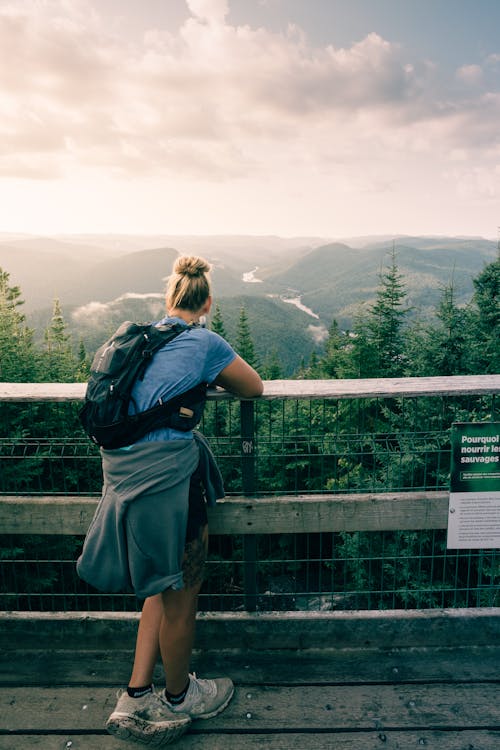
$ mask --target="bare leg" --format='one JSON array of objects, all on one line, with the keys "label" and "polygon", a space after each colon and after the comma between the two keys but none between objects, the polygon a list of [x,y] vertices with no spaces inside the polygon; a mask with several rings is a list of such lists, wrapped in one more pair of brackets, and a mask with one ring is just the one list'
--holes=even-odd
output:
[{"label": "bare leg", "polygon": [[200,586],[180,591],[167,591],[162,594],[164,614],[160,627],[160,648],[166,679],[167,690],[173,694],[180,693],[186,686],[189,680],[189,668],[194,640],[198,594]]},{"label": "bare leg", "polygon": [[138,629],[133,667],[129,685],[133,687],[142,687],[152,683],[154,670],[159,654],[159,634],[161,622],[163,616],[162,595],[158,595],[145,599],[142,611]]},{"label": "bare leg", "polygon": [[203,569],[208,543],[208,526],[200,530],[199,537],[186,545],[183,566],[185,588],[179,591],[169,590],[145,600],[139,624],[133,668],[129,686],[140,687],[151,684],[155,665],[160,649],[167,682],[167,689],[174,694],[182,691],[188,682],[191,654],[194,640],[198,594],[202,584]]}]

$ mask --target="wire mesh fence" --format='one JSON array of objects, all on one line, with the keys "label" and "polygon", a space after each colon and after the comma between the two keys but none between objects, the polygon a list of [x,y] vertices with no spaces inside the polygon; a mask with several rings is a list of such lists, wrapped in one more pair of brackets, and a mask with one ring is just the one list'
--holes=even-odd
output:
[{"label": "wire mesh fence", "polygon": [[[263,611],[288,610],[313,611],[434,608],[439,607],[485,607],[500,606],[500,556],[497,550],[446,550],[446,532],[436,530],[409,532],[357,532],[258,536],[257,541],[257,582],[256,609]],[[83,583],[76,575],[75,564],[83,540],[77,537],[3,536],[0,571],[0,599],[3,610],[58,611],[133,611],[141,607],[132,594],[102,594]],[[205,583],[200,598],[200,609],[206,611],[236,611],[246,609],[244,544],[241,537],[212,537]]]},{"label": "wire mesh fence", "polygon": [[[387,398],[256,401],[250,427],[242,423],[238,401],[209,401],[201,429],[208,437],[224,477],[227,495],[281,495],[357,493],[414,490],[447,490],[449,480],[451,424],[456,421],[487,421],[497,418],[494,395]],[[248,574],[251,569],[253,605],[259,610],[328,610],[500,606],[500,558],[497,550],[447,550],[445,530],[420,531],[336,532],[258,535],[249,546],[244,535],[212,537],[200,608],[208,612],[248,609]],[[100,453],[81,432],[77,418],[78,403],[0,403],[0,495],[99,495],[101,487]],[[90,588],[76,577],[75,564],[83,541],[82,537],[4,536],[0,537],[0,607],[5,610],[80,611],[137,610],[141,605],[132,594],[104,595]]]},{"label": "wire mesh fence", "polygon": [[[307,492],[339,492],[394,491],[408,489],[448,489],[451,423],[458,421],[489,421],[496,412],[495,396],[482,396],[315,400],[277,400],[256,402],[253,423],[253,492],[260,494],[301,494]],[[78,403],[0,403],[0,494],[99,494],[101,487],[100,451],[83,435],[77,417]],[[244,492],[241,467],[242,445],[239,403],[230,401],[210,401],[201,429],[209,440],[222,472],[228,495]]]}]

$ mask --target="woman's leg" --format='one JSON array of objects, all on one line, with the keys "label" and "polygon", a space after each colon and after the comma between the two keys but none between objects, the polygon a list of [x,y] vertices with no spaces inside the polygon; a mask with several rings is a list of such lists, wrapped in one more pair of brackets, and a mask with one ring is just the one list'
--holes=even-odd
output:
[{"label": "woman's leg", "polygon": [[154,669],[160,650],[164,667],[168,691],[174,694],[180,692],[185,688],[189,678],[189,667],[194,639],[198,595],[202,584],[204,564],[208,545],[208,526],[204,525],[199,531],[197,537],[186,544],[183,563],[183,573],[185,588],[177,591],[169,590],[145,600],[139,625],[133,669],[129,683],[129,687],[142,687],[152,683]]},{"label": "woman's leg", "polygon": [[167,691],[174,695],[184,690],[189,680],[189,668],[194,640],[198,599],[198,595],[202,585],[204,567],[208,546],[208,527],[206,523],[198,528],[197,536],[186,544],[183,562],[184,589],[177,591],[169,590],[162,593],[163,615],[160,626],[160,650],[165,673]]},{"label": "woman's leg", "polygon": [[199,587],[195,589],[185,589],[181,591],[168,591],[163,593],[163,607],[164,613],[160,626],[159,638],[161,655],[165,673],[167,691],[173,695],[181,693],[186,687],[189,681],[189,670],[195,633],[196,616]]},{"label": "woman's leg", "polygon": [[163,613],[162,596],[158,595],[147,598],[144,602],[138,629],[133,667],[128,687],[143,687],[152,684],[154,670],[159,654],[159,633]]}]

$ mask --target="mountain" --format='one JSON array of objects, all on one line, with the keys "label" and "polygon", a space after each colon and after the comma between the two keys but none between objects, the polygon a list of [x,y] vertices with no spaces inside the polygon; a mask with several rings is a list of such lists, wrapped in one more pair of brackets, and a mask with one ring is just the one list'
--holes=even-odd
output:
[{"label": "mountain", "polygon": [[92,274],[88,272],[105,258],[113,257],[113,251],[103,248],[89,240],[77,243],[64,239],[30,236],[12,236],[0,234],[0,268],[9,273],[11,284],[20,286],[25,300],[25,308],[30,311],[52,305],[53,300],[57,297],[64,303],[83,302],[87,300],[84,285]]},{"label": "mountain", "polygon": [[27,309],[31,310],[51,304],[55,297],[59,296],[64,297],[63,292],[86,272],[87,264],[78,256],[72,256],[60,251],[55,243],[53,249],[41,251],[33,248],[18,246],[14,243],[9,245],[0,244],[0,267],[10,275],[10,284],[20,286]]},{"label": "mountain", "polygon": [[[243,273],[263,264],[273,264],[278,270],[281,266],[281,259],[294,260],[313,246],[315,240],[305,238],[287,239],[276,237],[146,237],[107,235],[60,236],[56,238],[0,235],[0,267],[10,274],[11,283],[21,287],[28,312],[51,306],[57,296],[63,305],[84,304],[92,300],[109,301],[127,292],[163,292],[165,278],[170,271],[173,259],[179,254],[199,254],[208,258],[214,265],[212,276],[215,294],[220,295],[233,295],[246,293],[250,287],[243,280]],[[170,244],[167,239],[175,240],[178,244]]]},{"label": "mountain", "polygon": [[0,234],[0,253],[7,248],[20,254],[27,253],[40,254],[44,255],[51,254],[56,254],[60,256],[71,258],[81,261],[85,265],[89,265],[100,260],[105,256],[114,254],[113,252],[88,239],[77,244],[70,240],[39,236],[27,236],[11,237],[8,241],[4,235]]},{"label": "mountain", "polygon": [[265,364],[275,354],[280,362],[284,378],[294,374],[300,365],[302,359],[308,360],[311,354],[326,337],[327,332],[320,322],[297,308],[278,299],[245,295],[236,297],[226,297],[219,300],[224,325],[229,342],[235,346],[236,333],[241,307],[245,308],[256,353],[261,364]]},{"label": "mountain", "polygon": [[[357,312],[362,306],[374,301],[379,283],[379,275],[391,262],[392,243],[376,242],[363,247],[353,248],[341,243],[333,243],[316,248],[282,271],[265,277],[266,288],[278,289],[281,294],[300,294],[303,303],[314,311],[327,326],[335,316],[343,327],[350,327]],[[461,240],[425,238],[425,242],[414,241],[422,247],[396,244],[396,263],[406,286],[409,306],[424,315],[431,315],[441,296],[441,289],[452,282],[455,286],[457,302],[468,303],[473,291],[472,280],[484,266],[495,258],[497,251],[496,242],[484,240]]]},{"label": "mountain", "polygon": [[[129,292],[142,294],[154,292],[164,293],[167,278],[179,253],[177,249],[163,247],[154,249],[139,251],[121,256],[115,259],[105,261],[93,267],[81,280],[81,288],[85,290],[85,300],[109,301]],[[214,264],[211,276],[215,296],[240,294],[248,289],[240,274],[223,265]]]},{"label": "mountain", "polygon": [[124,254],[117,258],[107,259],[92,266],[82,277],[72,291],[70,296],[72,300],[76,299],[82,303],[92,301],[107,302],[130,292],[144,294],[153,292],[162,293],[164,290],[166,277],[170,272],[174,261],[179,252],[171,248],[156,248]]},{"label": "mountain", "polygon": [[235,235],[221,236],[168,236],[163,243],[176,248],[181,254],[189,254],[200,255],[209,259],[218,268],[229,268],[241,277],[243,273],[257,267],[280,266],[283,262],[297,259],[306,252],[317,246],[325,244],[326,240],[312,237],[301,237],[285,238],[271,235],[257,236],[243,236]]},{"label": "mountain", "polygon": [[58,296],[75,340],[82,336],[90,352],[124,319],[145,320],[159,318],[163,314],[165,279],[179,253],[204,255],[213,265],[212,279],[215,299],[220,303],[229,337],[234,337],[241,305],[245,304],[256,346],[263,362],[271,348],[275,347],[288,373],[321,342],[333,318],[344,328],[351,328],[359,310],[375,301],[381,273],[390,265],[392,248],[394,243],[397,264],[407,291],[407,302],[413,314],[425,317],[434,315],[444,287],[453,282],[458,303],[468,304],[473,292],[473,279],[497,254],[497,243],[483,238],[459,237],[362,237],[343,242],[325,242],[313,237],[284,238],[269,236],[196,237],[89,235],[49,238],[0,235],[0,267],[11,274],[11,283],[21,287],[29,322],[41,336],[50,319],[53,299]]},{"label": "mountain", "polygon": [[[277,299],[241,295],[221,298],[219,302],[228,340],[235,346],[237,337],[236,333],[241,307],[245,307],[256,352],[261,364],[265,364],[274,353],[281,363],[284,376],[291,376],[298,368],[303,357],[308,358],[319,342],[326,337],[327,332],[318,322],[302,311]],[[146,321],[160,319],[165,313],[164,294],[145,294],[136,296],[124,295],[108,303],[94,302],[65,311],[65,317],[76,341],[82,340],[87,351],[92,354],[124,320]],[[50,321],[50,310],[37,315],[39,336]]]}]

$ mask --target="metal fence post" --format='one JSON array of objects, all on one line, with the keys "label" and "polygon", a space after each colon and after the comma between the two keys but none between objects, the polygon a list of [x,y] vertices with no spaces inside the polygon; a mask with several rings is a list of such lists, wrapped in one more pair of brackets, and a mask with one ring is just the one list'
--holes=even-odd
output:
[{"label": "metal fence post", "polygon": [[[251,497],[255,494],[255,414],[253,401],[243,400],[240,403],[241,437],[242,487],[244,496]],[[255,535],[243,534],[243,541],[245,607],[247,611],[255,611],[257,607],[257,540]]]}]

